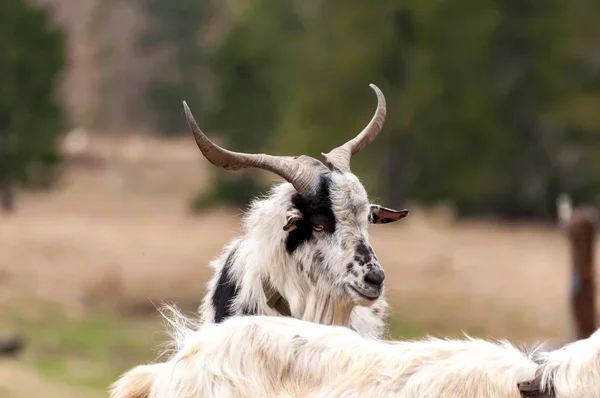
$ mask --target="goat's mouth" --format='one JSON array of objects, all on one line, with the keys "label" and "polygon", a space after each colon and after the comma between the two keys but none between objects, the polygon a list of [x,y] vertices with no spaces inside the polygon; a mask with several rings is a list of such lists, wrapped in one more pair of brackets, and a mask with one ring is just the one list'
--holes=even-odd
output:
[{"label": "goat's mouth", "polygon": [[374,301],[378,299],[381,295],[383,291],[383,287],[377,288],[363,287],[359,285],[351,284],[346,285],[356,294],[362,299],[369,301]]}]

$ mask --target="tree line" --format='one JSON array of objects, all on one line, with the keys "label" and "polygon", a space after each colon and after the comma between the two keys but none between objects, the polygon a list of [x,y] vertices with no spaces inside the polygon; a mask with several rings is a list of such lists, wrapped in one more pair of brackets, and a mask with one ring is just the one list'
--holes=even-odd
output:
[{"label": "tree line", "polygon": [[[356,134],[368,121],[377,103],[368,83],[376,83],[387,97],[388,115],[383,131],[372,147],[353,159],[353,167],[372,193],[397,207],[409,200],[428,204],[450,200],[462,215],[494,215],[510,218],[553,218],[556,195],[566,190],[579,202],[596,202],[600,197],[600,59],[596,53],[600,45],[599,3],[591,0],[420,0],[367,2],[356,0],[259,0],[252,2],[203,0],[112,0],[103,3],[105,8],[128,2],[146,16],[147,24],[135,37],[135,51],[150,60],[153,54],[163,54],[160,72],[147,79],[139,102],[130,104],[132,118],[150,120],[158,135],[187,134],[180,101],[187,100],[207,133],[223,138],[229,147],[242,151],[319,155]],[[244,200],[228,178],[217,179],[215,200]],[[260,188],[248,182],[255,174],[239,173],[242,187],[251,194]],[[105,55],[96,61],[102,64],[111,58]]]}]

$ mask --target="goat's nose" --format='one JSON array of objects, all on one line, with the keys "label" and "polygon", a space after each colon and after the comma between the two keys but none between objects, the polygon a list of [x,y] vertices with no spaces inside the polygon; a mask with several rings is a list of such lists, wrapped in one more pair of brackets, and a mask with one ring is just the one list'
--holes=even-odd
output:
[{"label": "goat's nose", "polygon": [[379,270],[372,270],[366,273],[364,279],[365,283],[366,283],[371,286],[376,287],[380,287],[380,286],[383,282],[385,278],[385,274],[383,270],[377,269]]}]

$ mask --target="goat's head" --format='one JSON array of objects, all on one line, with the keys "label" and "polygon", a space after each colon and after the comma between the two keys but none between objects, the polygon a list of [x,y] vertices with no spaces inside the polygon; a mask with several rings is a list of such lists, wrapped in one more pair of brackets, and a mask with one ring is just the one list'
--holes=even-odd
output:
[{"label": "goat's head", "polygon": [[285,231],[285,248],[288,254],[297,261],[301,270],[315,283],[319,280],[357,304],[368,304],[380,297],[383,291],[385,273],[368,241],[368,225],[394,222],[406,216],[409,210],[393,210],[369,203],[367,192],[358,179],[350,170],[350,158],[371,143],[382,129],[386,114],[385,97],[375,85],[371,85],[378,97],[378,106],[372,119],[362,132],[353,139],[325,154],[325,164],[314,158],[304,155],[293,157],[238,153],[219,147],[208,139],[198,126],[187,104],[183,103],[188,124],[202,153],[214,165],[230,170],[252,167],[270,171],[289,181],[289,203],[280,227]]}]

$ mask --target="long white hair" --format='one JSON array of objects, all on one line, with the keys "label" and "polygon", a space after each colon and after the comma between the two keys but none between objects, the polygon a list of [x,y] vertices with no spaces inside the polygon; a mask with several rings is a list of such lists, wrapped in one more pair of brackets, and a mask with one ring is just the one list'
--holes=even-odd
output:
[{"label": "long white hair", "polygon": [[[538,364],[533,358],[539,354],[537,346],[529,351],[520,350],[505,341],[489,341],[467,337],[463,339],[442,339],[430,337],[419,340],[394,342],[363,338],[348,328],[322,325],[286,317],[252,316],[233,317],[220,324],[205,324],[198,329],[176,311],[170,310],[168,315],[173,329],[174,353],[167,361],[159,364],[139,366],[124,374],[111,388],[111,398],[137,398],[262,397],[337,397],[385,397],[389,396],[410,397],[521,397],[516,384],[534,378]],[[552,378],[557,387],[568,386],[574,376],[587,378],[596,374],[598,369],[585,364],[564,376],[557,369],[569,366],[567,361],[577,361],[573,349],[567,347],[560,358],[550,353],[544,359],[547,364],[547,379]],[[575,397],[566,389],[561,397]]]}]

